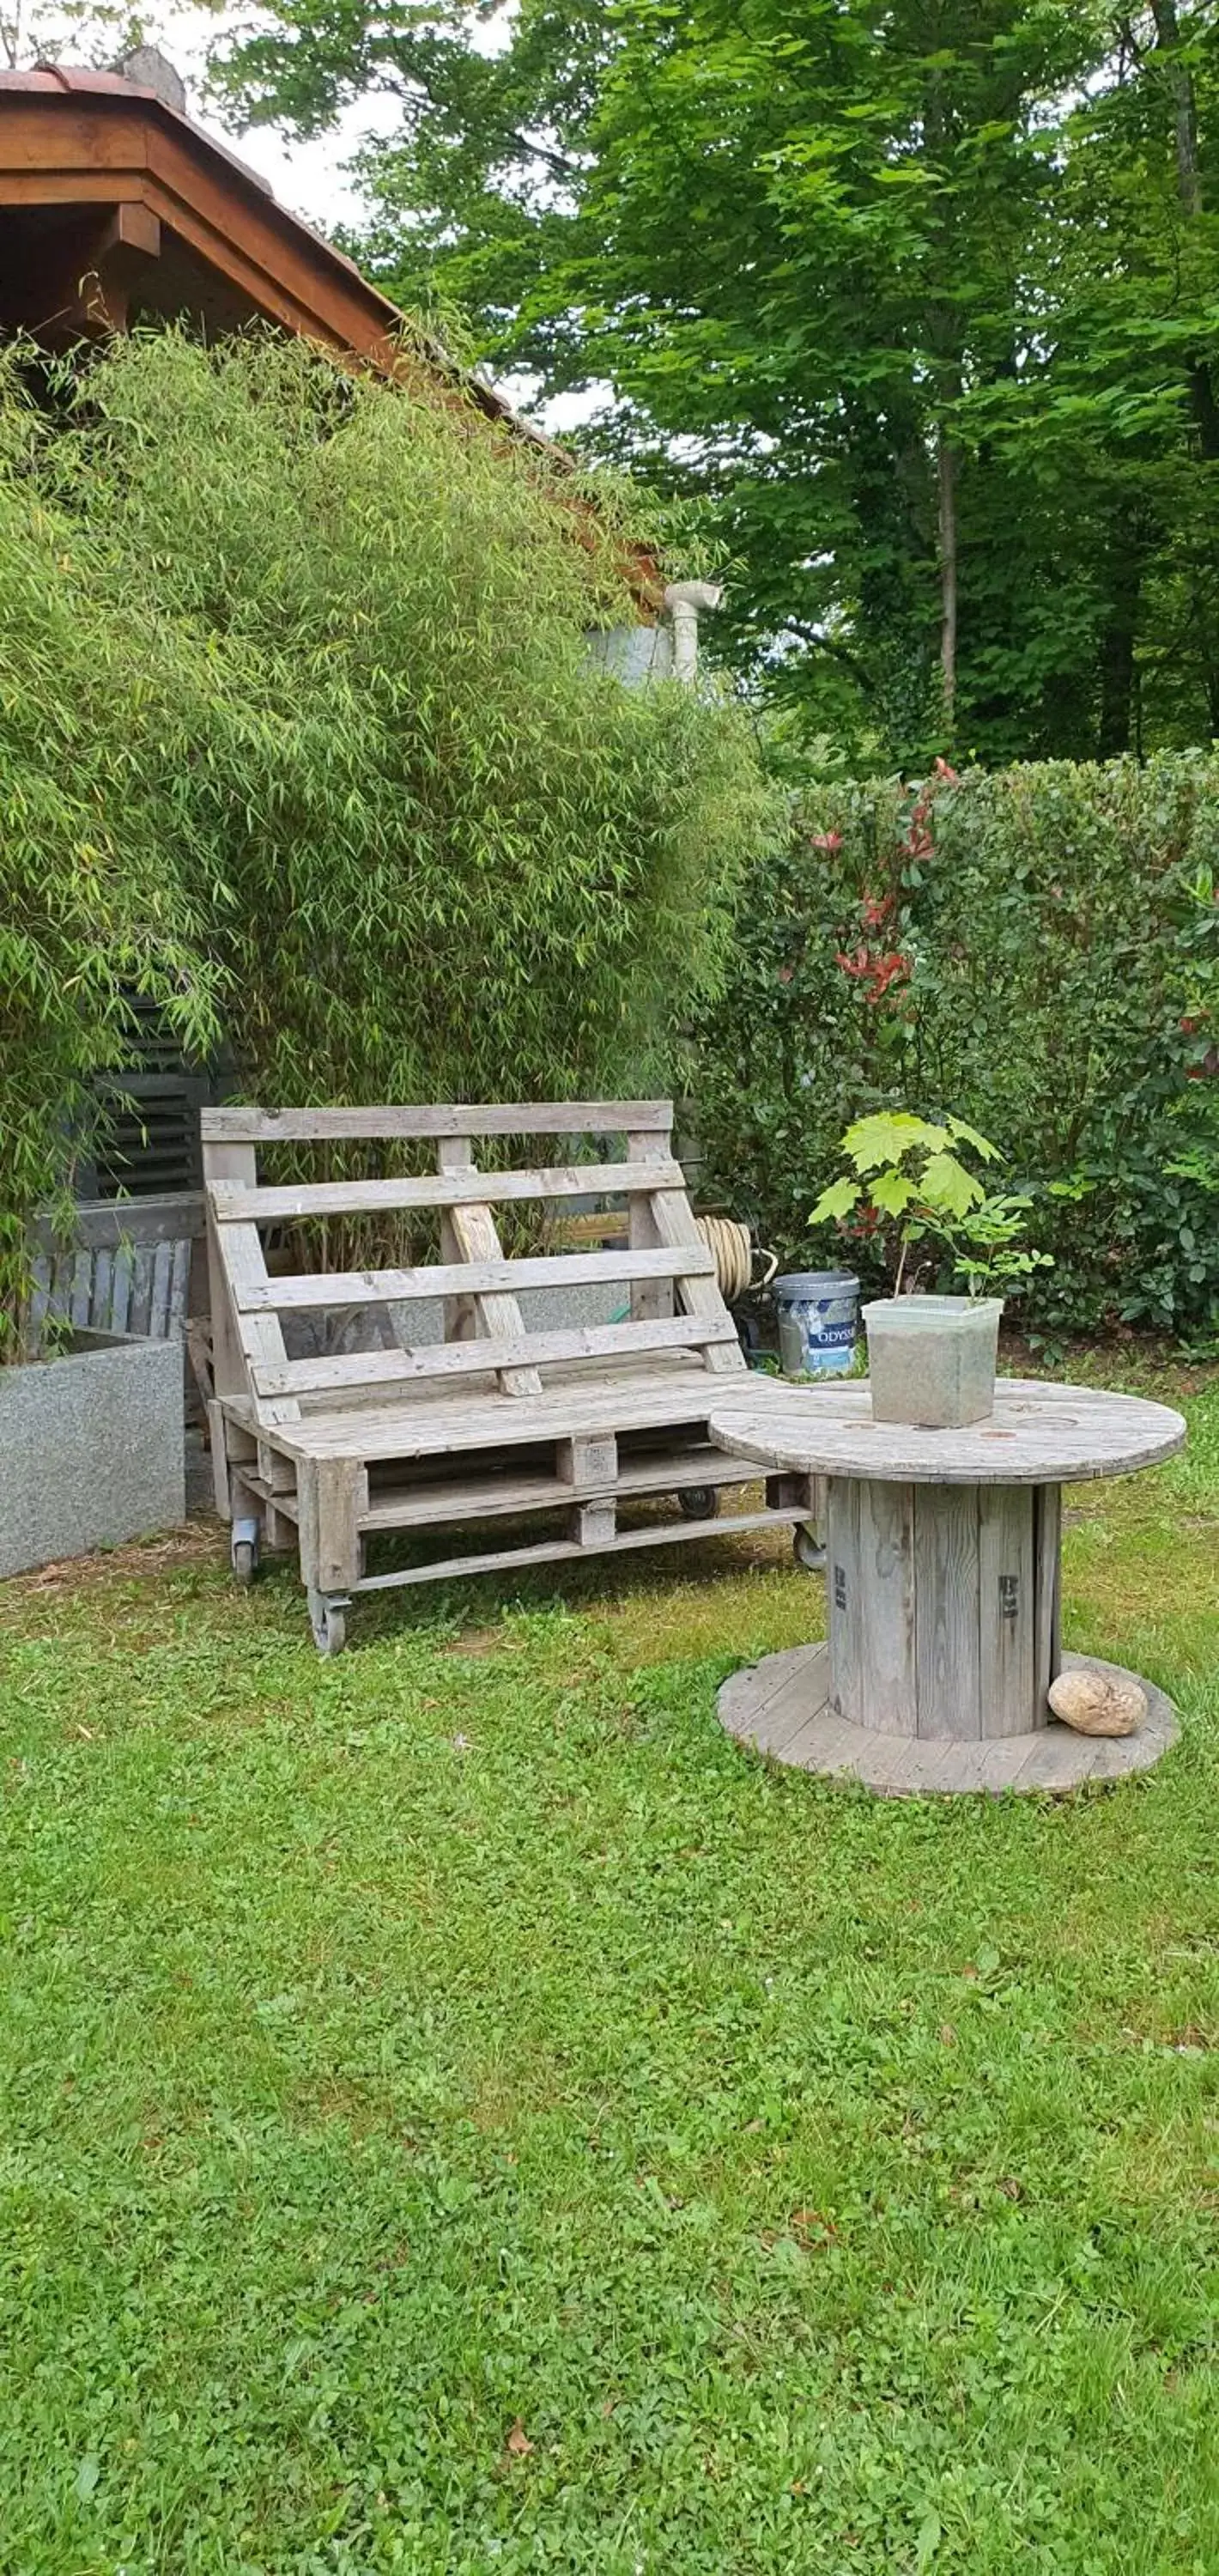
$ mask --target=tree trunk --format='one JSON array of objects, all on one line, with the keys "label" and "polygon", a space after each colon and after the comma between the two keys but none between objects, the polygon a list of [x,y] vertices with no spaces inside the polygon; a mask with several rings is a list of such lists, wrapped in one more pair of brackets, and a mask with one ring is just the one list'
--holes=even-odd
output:
[{"label": "tree trunk", "polygon": [[950,434],[941,422],[938,435],[939,556],[941,603],[941,665],[944,708],[949,736],[952,730],[956,705],[958,598],[957,470],[957,456]]},{"label": "tree trunk", "polygon": [[1200,216],[1203,206],[1199,161],[1196,101],[1192,72],[1187,64],[1174,58],[1177,54],[1181,40],[1177,0],[1150,0],[1157,36],[1157,52],[1171,58],[1164,65],[1174,112],[1178,189],[1182,207],[1190,220]]},{"label": "tree trunk", "polygon": [[[1173,111],[1178,197],[1188,223],[1200,219],[1204,205],[1200,166],[1196,95],[1193,74],[1188,63],[1180,59],[1181,32],[1177,0],[1150,0],[1157,38],[1156,55],[1164,57],[1163,67]],[[1202,453],[1209,462],[1219,460],[1219,408],[1209,364],[1199,356],[1189,366],[1190,401]]]},{"label": "tree trunk", "polygon": [[1136,693],[1136,649],[1143,570],[1144,538],[1128,509],[1117,514],[1109,555],[1109,611],[1100,644],[1100,704],[1098,734],[1098,757],[1103,760],[1120,757],[1130,750]]}]

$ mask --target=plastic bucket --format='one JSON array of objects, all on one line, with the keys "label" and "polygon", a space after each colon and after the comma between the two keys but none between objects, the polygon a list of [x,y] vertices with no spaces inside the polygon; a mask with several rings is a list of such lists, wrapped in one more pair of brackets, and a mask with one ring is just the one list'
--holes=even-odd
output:
[{"label": "plastic bucket", "polygon": [[867,1333],[873,1419],[928,1428],[959,1428],[988,1417],[993,1413],[998,1329],[1004,1300],[914,1295],[870,1303],[862,1309]]},{"label": "plastic bucket", "polygon": [[847,1373],[853,1362],[858,1331],[859,1281],[855,1275],[839,1272],[810,1272],[783,1275],[772,1283],[777,1315],[781,1366],[786,1377],[829,1376]]}]

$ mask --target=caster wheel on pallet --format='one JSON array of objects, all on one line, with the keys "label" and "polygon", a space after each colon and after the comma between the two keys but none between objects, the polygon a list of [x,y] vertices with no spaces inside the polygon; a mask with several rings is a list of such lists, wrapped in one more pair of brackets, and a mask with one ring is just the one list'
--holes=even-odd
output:
[{"label": "caster wheel on pallet", "polygon": [[681,1515],[693,1521],[712,1519],[718,1515],[720,1504],[719,1488],[709,1486],[693,1486],[680,1491],[677,1498]]},{"label": "caster wheel on pallet", "polygon": [[243,1519],[233,1524],[230,1547],[232,1573],[240,1588],[249,1588],[252,1584],[259,1565],[259,1538],[257,1522]]},{"label": "caster wheel on pallet", "polygon": [[310,1589],[308,1596],[309,1615],[315,1643],[322,1656],[333,1656],[342,1652],[346,1642],[346,1615],[350,1603],[345,1597],[327,1596]]},{"label": "caster wheel on pallet", "polygon": [[808,1523],[797,1523],[793,1531],[793,1553],[798,1564],[805,1570],[811,1572],[824,1572],[827,1560],[826,1547],[819,1542],[815,1526]]}]

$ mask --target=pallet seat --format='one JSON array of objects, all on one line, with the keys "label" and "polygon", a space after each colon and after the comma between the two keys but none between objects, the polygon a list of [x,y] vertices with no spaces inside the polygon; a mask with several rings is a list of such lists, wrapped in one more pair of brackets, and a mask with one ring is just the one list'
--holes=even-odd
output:
[{"label": "pallet seat", "polygon": [[[210,1418],[217,1506],[230,1525],[234,1571],[249,1581],[262,1548],[297,1547],[315,1638],[323,1653],[341,1649],[353,1594],[754,1528],[777,1518],[803,1530],[814,1508],[809,1479],[771,1478],[766,1508],[718,1517],[721,1492],[753,1481],[758,1470],[715,1449],[706,1432],[710,1403],[746,1365],[672,1149],[670,1102],[622,1102],[208,1110],[201,1116],[216,1380]],[[281,1185],[259,1181],[259,1153],[272,1146],[355,1142],[382,1150],[382,1159],[431,1158],[436,1168],[419,1174]],[[326,1233],[367,1223],[430,1230],[435,1256],[396,1267],[344,1270],[326,1265]],[[474,1545],[405,1567],[369,1571],[367,1542],[377,1534],[474,1529]],[[622,1309],[609,1321],[524,1321],[521,1296],[594,1289]],[[564,1212],[587,1211],[591,1201],[623,1239],[608,1251],[552,1248]],[[543,1249],[506,1253],[495,1211],[550,1221]],[[563,1139],[569,1159],[500,1169],[507,1140]],[[323,1258],[314,1269],[269,1267],[266,1243],[288,1231],[290,1243],[319,1239]],[[662,1495],[675,1499],[678,1517],[623,1527],[619,1506]],[[538,1535],[491,1547],[485,1524],[527,1522],[542,1521]],[[317,1327],[329,1318],[328,1337],[380,1346],[317,1349]],[[479,1169],[478,1152],[493,1138],[495,1168]],[[616,1160],[576,1159],[594,1143]],[[302,1325],[313,1328],[314,1348],[298,1348]]]}]

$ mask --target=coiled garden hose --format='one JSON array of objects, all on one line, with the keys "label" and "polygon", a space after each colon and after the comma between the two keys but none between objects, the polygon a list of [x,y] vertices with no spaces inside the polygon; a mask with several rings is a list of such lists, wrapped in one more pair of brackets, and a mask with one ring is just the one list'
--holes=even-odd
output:
[{"label": "coiled garden hose", "polygon": [[764,1265],[762,1275],[755,1282],[753,1275],[755,1249],[748,1225],[725,1216],[705,1215],[696,1218],[699,1230],[715,1261],[719,1287],[726,1304],[731,1305],[742,1298],[753,1288],[764,1289],[773,1280],[778,1268],[778,1256],[758,1246],[756,1256]]}]

